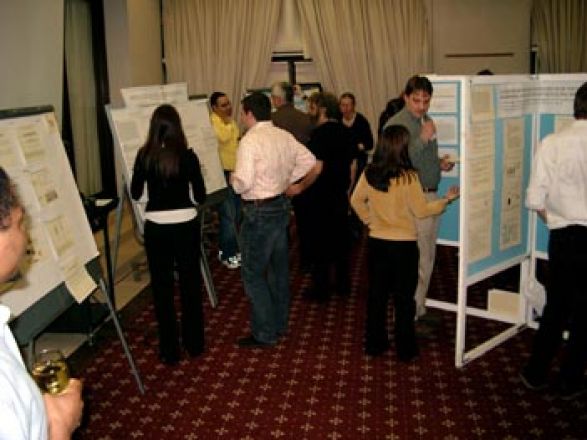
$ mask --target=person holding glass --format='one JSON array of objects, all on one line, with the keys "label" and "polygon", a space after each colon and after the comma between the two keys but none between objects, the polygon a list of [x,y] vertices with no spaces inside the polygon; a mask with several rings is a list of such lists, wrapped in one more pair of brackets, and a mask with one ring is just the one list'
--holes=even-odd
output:
[{"label": "person holding glass", "polygon": [[[180,359],[180,341],[190,356],[195,357],[204,352],[204,329],[200,269],[200,226],[196,206],[205,202],[206,192],[198,158],[193,150],[189,149],[178,112],[172,105],[164,104],[155,109],[151,119],[147,140],[137,154],[131,182],[131,197],[136,200],[141,198],[146,183],[148,194],[145,218],[144,237],[159,336],[159,355],[162,362],[169,365],[177,364]],[[178,271],[181,309],[181,333],[178,328],[174,302],[174,264]]]},{"label": "person holding glass", "polygon": [[[5,306],[0,304],[0,390],[0,439],[22,440],[27,439],[41,439],[60,440],[69,439],[80,423],[82,414],[83,404],[81,397],[82,383],[76,379],[69,379],[64,390],[57,394],[41,394],[35,383],[27,371],[14,338],[8,325],[10,310]],[[6,172],[0,166],[0,284],[12,279],[24,254],[27,240],[24,219],[24,211]]]}]

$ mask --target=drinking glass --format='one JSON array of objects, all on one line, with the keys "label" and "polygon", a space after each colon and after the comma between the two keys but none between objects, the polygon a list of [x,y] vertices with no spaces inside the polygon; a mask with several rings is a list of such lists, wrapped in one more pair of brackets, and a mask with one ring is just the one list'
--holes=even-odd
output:
[{"label": "drinking glass", "polygon": [[54,349],[44,349],[35,355],[32,371],[32,375],[42,392],[46,392],[52,394],[58,394],[64,390],[67,386],[69,381],[69,371],[64,357],[60,350]]}]

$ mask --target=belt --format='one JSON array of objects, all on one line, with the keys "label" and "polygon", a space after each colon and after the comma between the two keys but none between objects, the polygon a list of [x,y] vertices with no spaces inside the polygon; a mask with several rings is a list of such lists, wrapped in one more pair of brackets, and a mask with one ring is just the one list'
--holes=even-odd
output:
[{"label": "belt", "polygon": [[247,200],[243,199],[242,202],[246,205],[250,205],[259,206],[276,200],[282,197],[283,195],[284,194],[279,194],[274,196],[266,198],[258,199],[253,199]]},{"label": "belt", "polygon": [[433,192],[437,192],[438,188],[436,187],[432,188],[422,187],[423,191],[423,192],[428,193]]}]

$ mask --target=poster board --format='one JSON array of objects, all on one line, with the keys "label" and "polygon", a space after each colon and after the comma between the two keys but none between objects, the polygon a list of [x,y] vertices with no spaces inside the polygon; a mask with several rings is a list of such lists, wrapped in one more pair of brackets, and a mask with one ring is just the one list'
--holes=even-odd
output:
[{"label": "poster board", "polygon": [[[564,75],[540,75],[541,93],[544,97],[541,101],[538,111],[537,129],[538,139],[536,146],[548,135],[559,131],[574,120],[573,113],[573,103],[575,94],[577,90],[587,79],[587,74],[568,74]],[[536,216],[534,233],[535,235],[533,253],[536,258],[547,259],[548,243],[549,232],[547,226],[541,219]]]},{"label": "poster board", "polygon": [[15,317],[20,315],[53,291],[64,289],[80,303],[95,290],[96,284],[85,267],[99,255],[65,151],[52,107],[32,108],[0,111],[0,162],[15,184],[25,210],[29,242],[22,270],[22,278],[17,281],[0,285],[0,302],[9,307]]},{"label": "poster board", "polygon": [[[510,338],[527,326],[534,326],[529,293],[533,289],[536,258],[545,256],[549,232],[535,214],[525,208],[525,198],[532,165],[532,155],[541,139],[570,121],[574,95],[577,89],[587,78],[585,74],[568,75],[510,75],[462,77],[459,81],[463,92],[458,111],[465,117],[461,118],[460,173],[461,198],[458,218],[459,246],[458,300],[456,305],[433,300],[426,303],[443,309],[457,312],[457,331],[455,345],[455,364],[460,367]],[[470,286],[515,265],[520,265],[520,292],[488,291],[488,309],[467,306],[467,293]],[[466,319],[468,315],[499,321],[510,324],[505,330],[465,351]],[[491,309],[492,299],[494,304],[507,302],[511,307]],[[435,77],[434,81],[449,81],[451,77]]]},{"label": "poster board", "polygon": [[[118,161],[124,181],[129,190],[135,159],[138,151],[146,140],[151,116],[156,107],[164,102],[159,101],[153,105],[155,99],[164,100],[166,95],[158,92],[163,86],[150,86],[132,89],[139,89],[135,98],[129,97],[128,102],[133,106],[121,108],[106,108]],[[182,121],[182,125],[188,141],[188,146],[196,152],[199,160],[203,177],[208,195],[219,192],[226,187],[226,183],[218,152],[217,139],[210,120],[207,100],[203,98],[187,99],[187,88],[185,88],[185,99],[179,97],[183,95],[176,90],[168,95],[173,97],[172,105],[177,109]],[[146,203],[148,196],[145,191],[144,196],[140,201],[132,201],[133,212],[142,235]],[[128,93],[123,89],[122,94],[128,97]],[[149,93],[152,88],[154,92]]]},{"label": "poster board", "polygon": [[[464,142],[463,131],[465,120],[465,115],[463,107],[463,94],[466,89],[463,86],[464,77],[439,77],[429,76],[433,86],[433,95],[428,113],[435,123],[437,131],[437,140],[439,151],[439,156],[449,155],[455,162],[454,168],[448,172],[442,172],[438,190],[438,194],[445,194],[449,187],[459,185],[461,170],[460,161],[461,149]],[[459,222],[460,200],[450,204],[440,218],[438,237],[440,243],[448,245],[458,245],[459,237]]]},{"label": "poster board", "polygon": [[527,100],[526,93],[533,80],[526,76],[495,76],[491,77],[473,77],[470,82],[469,144],[464,154],[466,165],[465,188],[466,200],[463,216],[467,229],[467,236],[465,250],[468,264],[466,274],[469,285],[494,273],[499,269],[519,263],[529,253],[529,211],[524,207],[525,192],[529,179],[531,164],[531,155],[534,142],[534,121],[535,111]]}]

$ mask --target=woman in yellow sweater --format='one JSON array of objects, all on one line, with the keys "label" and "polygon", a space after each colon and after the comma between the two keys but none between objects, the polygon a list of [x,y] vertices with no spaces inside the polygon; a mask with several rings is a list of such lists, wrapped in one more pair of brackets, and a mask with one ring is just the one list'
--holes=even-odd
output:
[{"label": "woman in yellow sweater", "polygon": [[441,213],[450,202],[459,196],[459,187],[451,187],[443,198],[428,202],[423,192],[416,172],[410,160],[408,152],[409,132],[404,126],[393,125],[386,128],[382,133],[371,164],[367,166],[359,180],[351,198],[351,204],[361,221],[369,227],[368,258],[369,290],[368,294],[365,348],[366,354],[376,356],[385,352],[390,346],[386,324],[388,297],[393,296],[395,311],[395,348],[399,361],[409,362],[419,354],[415,333],[415,303],[414,296],[418,278],[418,252],[415,219]]}]

